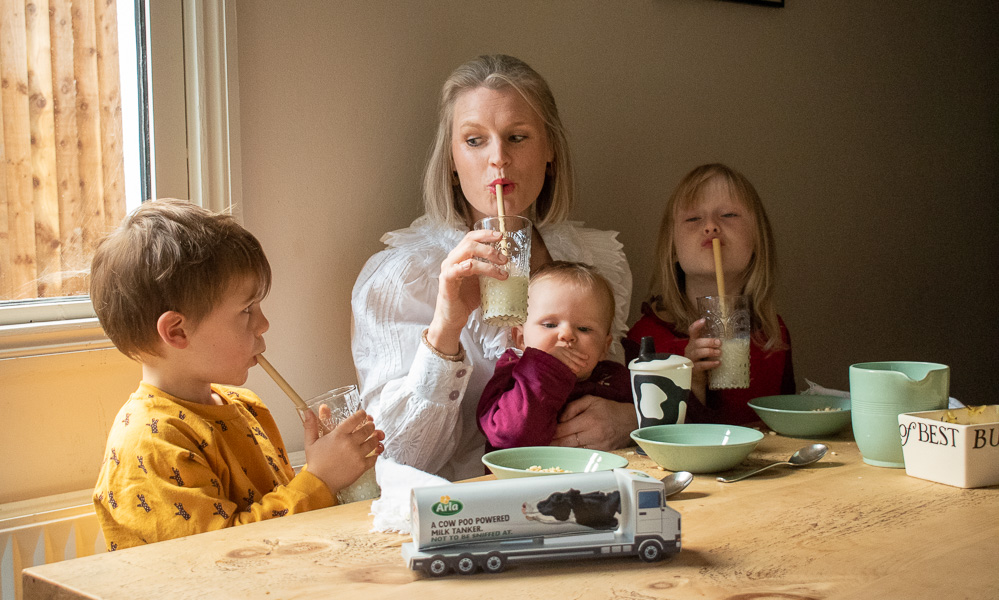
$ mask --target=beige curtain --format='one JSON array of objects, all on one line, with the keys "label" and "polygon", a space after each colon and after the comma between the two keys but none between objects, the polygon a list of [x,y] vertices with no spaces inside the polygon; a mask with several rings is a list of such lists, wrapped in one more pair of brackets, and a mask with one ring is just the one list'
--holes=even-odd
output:
[{"label": "beige curtain", "polygon": [[96,242],[124,217],[125,203],[116,0],[0,0],[0,209],[0,300],[59,297],[87,293],[89,264]]}]

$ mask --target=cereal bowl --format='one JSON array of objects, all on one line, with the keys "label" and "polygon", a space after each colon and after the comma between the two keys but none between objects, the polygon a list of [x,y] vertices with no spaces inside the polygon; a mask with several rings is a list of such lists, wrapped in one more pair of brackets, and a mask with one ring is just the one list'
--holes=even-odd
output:
[{"label": "cereal bowl", "polygon": [[640,428],[631,433],[632,438],[657,464],[671,471],[688,471],[692,473],[709,473],[728,470],[740,464],[764,437],[760,431],[745,427],[716,424],[671,424]]},{"label": "cereal bowl", "polygon": [[582,448],[551,446],[533,446],[498,450],[486,453],[481,460],[498,479],[549,475],[563,473],[577,473],[601,471],[627,467],[629,461],[623,457],[606,452]]},{"label": "cereal bowl", "polygon": [[827,395],[778,395],[755,398],[748,404],[768,427],[781,435],[793,437],[811,437],[828,436],[839,432],[851,422],[851,402],[849,398]]}]

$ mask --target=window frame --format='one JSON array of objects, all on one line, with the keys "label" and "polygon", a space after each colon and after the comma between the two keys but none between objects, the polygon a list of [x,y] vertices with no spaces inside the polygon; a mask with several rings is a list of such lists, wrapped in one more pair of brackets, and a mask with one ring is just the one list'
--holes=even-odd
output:
[{"label": "window frame", "polygon": [[[150,121],[151,181],[152,197],[181,197],[214,211],[231,210],[241,220],[239,208],[240,188],[235,2],[231,0],[182,0],[171,2],[138,1],[144,3],[147,36],[146,51]],[[99,323],[88,296],[5,302],[0,308],[0,359],[45,355],[113,347]]]}]

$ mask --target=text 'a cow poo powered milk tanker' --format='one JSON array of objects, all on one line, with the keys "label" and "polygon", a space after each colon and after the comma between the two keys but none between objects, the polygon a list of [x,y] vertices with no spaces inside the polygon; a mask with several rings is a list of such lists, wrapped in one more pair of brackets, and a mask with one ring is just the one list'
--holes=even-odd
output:
[{"label": "text 'a cow poo powered milk tanker'", "polygon": [[666,505],[662,482],[638,470],[616,469],[610,471],[452,484],[414,489],[411,496],[412,542],[403,544],[402,552],[408,566],[434,576],[442,576],[453,570],[461,574],[471,574],[480,569],[487,572],[501,572],[509,562],[623,554],[636,555],[649,563],[680,551],[680,514]]}]

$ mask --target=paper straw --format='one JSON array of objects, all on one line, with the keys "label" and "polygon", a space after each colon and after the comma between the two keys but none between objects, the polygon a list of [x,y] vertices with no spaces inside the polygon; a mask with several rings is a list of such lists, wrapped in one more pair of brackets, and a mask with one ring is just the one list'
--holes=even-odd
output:
[{"label": "paper straw", "polygon": [[500,183],[495,186],[497,205],[498,218],[501,235],[501,240],[500,245],[502,253],[507,257],[509,254],[507,236],[505,225],[505,211],[503,195],[503,185]]},{"label": "paper straw", "polygon": [[[311,410],[302,398],[269,362],[261,353],[257,357],[258,363],[293,402],[295,404],[304,420],[304,411],[309,411]],[[317,418],[320,434],[328,433],[329,429]]]},{"label": "paper straw", "polygon": [[715,272],[719,299],[719,304],[721,311],[723,322],[726,316],[725,298],[725,291],[724,274],[722,265],[721,246],[719,238],[712,238],[712,244],[715,268]]}]

